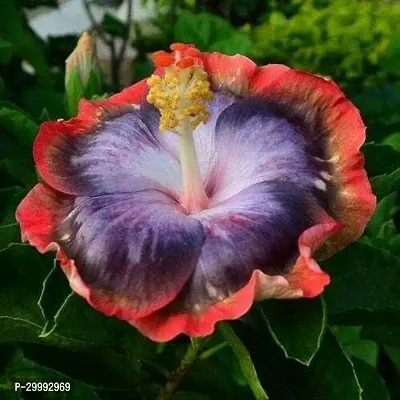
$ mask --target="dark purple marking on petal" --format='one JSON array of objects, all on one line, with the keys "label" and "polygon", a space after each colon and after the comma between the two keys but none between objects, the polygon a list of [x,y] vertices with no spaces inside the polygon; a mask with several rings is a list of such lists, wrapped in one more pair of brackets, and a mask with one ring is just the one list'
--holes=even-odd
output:
[{"label": "dark purple marking on petal", "polygon": [[142,316],[162,307],[171,301],[180,291],[196,266],[204,240],[204,231],[200,222],[185,215],[182,209],[173,199],[158,191],[149,190],[131,194],[104,195],[97,197],[76,197],[72,210],[59,226],[58,239],[62,249],[68,257],[74,260],[81,278],[89,288],[101,290],[109,296],[123,297],[129,300],[133,313]]},{"label": "dark purple marking on petal", "polygon": [[195,270],[178,300],[177,307],[195,311],[201,307],[215,303],[228,297],[247,284],[254,270],[259,269],[270,275],[281,274],[289,269],[298,255],[297,242],[301,233],[314,224],[315,211],[305,192],[291,182],[270,181],[255,184],[229,199],[211,209],[203,211],[194,217],[202,222],[206,235],[202,253]]}]

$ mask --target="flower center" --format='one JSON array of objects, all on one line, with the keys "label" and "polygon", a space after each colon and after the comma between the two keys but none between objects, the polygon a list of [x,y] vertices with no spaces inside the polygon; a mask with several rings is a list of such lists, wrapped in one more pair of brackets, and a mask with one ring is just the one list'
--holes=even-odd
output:
[{"label": "flower center", "polygon": [[153,55],[154,66],[164,68],[164,77],[154,74],[146,81],[150,89],[147,98],[148,102],[154,105],[160,112],[160,131],[174,131],[180,135],[180,156],[182,175],[182,183],[183,191],[181,203],[188,213],[196,213],[208,207],[208,198],[205,192],[201,177],[197,159],[193,136],[193,130],[201,123],[205,123],[209,120],[208,103],[213,97],[208,79],[208,74],[204,71],[198,50],[192,46],[178,43],[171,45],[172,54],[164,52],[158,52]]}]

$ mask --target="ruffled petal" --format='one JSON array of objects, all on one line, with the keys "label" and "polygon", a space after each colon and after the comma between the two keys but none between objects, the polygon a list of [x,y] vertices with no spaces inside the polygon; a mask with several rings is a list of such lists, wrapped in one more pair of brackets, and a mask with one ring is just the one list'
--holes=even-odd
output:
[{"label": "ruffled petal", "polygon": [[139,106],[142,101],[145,97],[148,91],[148,87],[145,79],[144,79],[126,88],[120,92],[105,99],[95,100],[90,100],[82,99],[79,104],[78,118],[81,120],[87,121],[91,123],[100,122],[107,114],[112,113],[114,109],[119,109],[124,107]]},{"label": "ruffled petal", "polygon": [[229,91],[236,95],[243,96],[249,93],[251,79],[257,69],[256,64],[251,60],[245,56],[239,55],[230,56],[218,53],[202,53],[201,57],[205,70],[209,75],[214,89],[218,91]]},{"label": "ruffled petal", "polygon": [[37,184],[20,203],[16,211],[16,218],[19,223],[21,228],[22,240],[27,241],[38,249],[42,253],[43,253],[55,247],[51,245],[54,240],[57,227],[61,220],[68,214],[73,198],[64,194],[56,192],[42,184]]},{"label": "ruffled petal", "polygon": [[319,223],[303,232],[299,239],[299,255],[294,266],[286,277],[291,287],[301,289],[304,297],[315,297],[322,293],[325,287],[330,283],[330,279],[329,275],[322,271],[313,256],[316,251],[331,237],[333,236],[343,228],[342,224],[329,218],[325,218],[325,220]]},{"label": "ruffled petal", "polygon": [[365,142],[365,128],[358,111],[333,82],[310,74],[280,67],[274,67],[269,78],[267,68],[256,71],[251,84],[251,90],[252,94],[263,97],[279,110],[298,130],[305,138],[308,144],[309,152],[319,159],[322,165],[329,170],[322,170],[322,175],[325,185],[334,189],[336,195],[330,201],[329,213],[337,220],[344,224],[344,229],[328,241],[324,247],[323,256],[327,257],[358,238],[362,233],[375,208],[376,200],[373,194],[366,174],[363,168],[363,157],[360,151],[360,146]]},{"label": "ruffled petal", "polygon": [[271,84],[277,80],[281,79],[286,72],[290,70],[290,68],[284,65],[278,64],[270,64],[258,68],[252,76],[250,84],[251,92],[256,94],[263,90],[264,88],[268,88]]},{"label": "ruffled petal", "polygon": [[246,286],[245,286],[229,297],[220,302],[214,304],[207,309],[197,313],[178,312],[168,307],[158,311],[146,317],[140,319],[128,321],[137,328],[145,335],[154,341],[163,342],[169,341],[180,334],[184,334],[194,337],[202,337],[212,334],[215,328],[216,323],[226,320],[234,320],[239,318],[245,314],[251,307],[254,302],[262,292],[264,298],[296,298],[301,297],[301,290],[295,288],[291,288],[285,278],[280,276],[270,276],[258,270],[255,270]]},{"label": "ruffled petal", "polygon": [[62,121],[43,124],[34,145],[34,157],[39,173],[46,182],[54,188],[64,193],[76,195],[97,195],[109,193],[133,192],[150,188],[160,189],[179,197],[181,182],[178,156],[173,151],[166,140],[158,131],[158,113],[151,107],[145,106],[140,109],[132,109],[123,111],[122,115],[117,115],[105,120],[93,130],[87,131],[80,120]]},{"label": "ruffled petal", "polygon": [[173,199],[158,191],[143,191],[135,194],[125,193],[92,197],[79,197],[75,199],[69,213],[58,225],[55,240],[58,244],[63,255],[70,261],[63,266],[71,280],[71,285],[78,288],[93,306],[108,315],[115,315],[123,319],[130,319],[144,316],[165,306],[176,297],[192,273],[199,259],[204,239],[204,232],[200,222],[185,215],[182,209]]}]

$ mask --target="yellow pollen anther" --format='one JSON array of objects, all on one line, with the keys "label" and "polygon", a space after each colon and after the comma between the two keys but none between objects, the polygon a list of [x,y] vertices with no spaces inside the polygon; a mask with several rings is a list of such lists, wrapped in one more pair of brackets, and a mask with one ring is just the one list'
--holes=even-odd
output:
[{"label": "yellow pollen anther", "polygon": [[180,68],[174,64],[165,68],[165,73],[163,77],[157,75],[153,75],[146,81],[150,89],[146,100],[160,111],[160,131],[173,131],[180,132],[180,127],[184,124],[194,130],[201,122],[205,123],[209,120],[208,103],[213,97],[208,79],[208,75],[199,65],[195,65],[185,68]]}]

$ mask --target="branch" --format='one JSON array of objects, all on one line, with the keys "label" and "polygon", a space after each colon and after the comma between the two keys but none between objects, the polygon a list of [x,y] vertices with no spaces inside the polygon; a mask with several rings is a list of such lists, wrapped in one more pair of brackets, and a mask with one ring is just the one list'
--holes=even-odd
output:
[{"label": "branch", "polygon": [[182,379],[186,374],[191,366],[195,361],[197,359],[198,353],[203,343],[202,339],[191,338],[191,343],[184,356],[179,366],[170,376],[164,389],[160,394],[158,400],[170,400],[178,387]]},{"label": "branch", "polygon": [[96,20],[93,14],[88,0],[83,0],[83,4],[90,21],[92,25],[92,29],[98,34],[100,38],[104,43],[110,47],[112,46],[112,41],[107,38],[104,33],[101,26]]},{"label": "branch", "polygon": [[127,44],[130,38],[131,27],[132,21],[132,10],[133,0],[127,0],[128,5],[127,24],[128,30],[127,35],[124,39],[119,53],[118,55],[119,65],[123,59],[126,50]]}]

